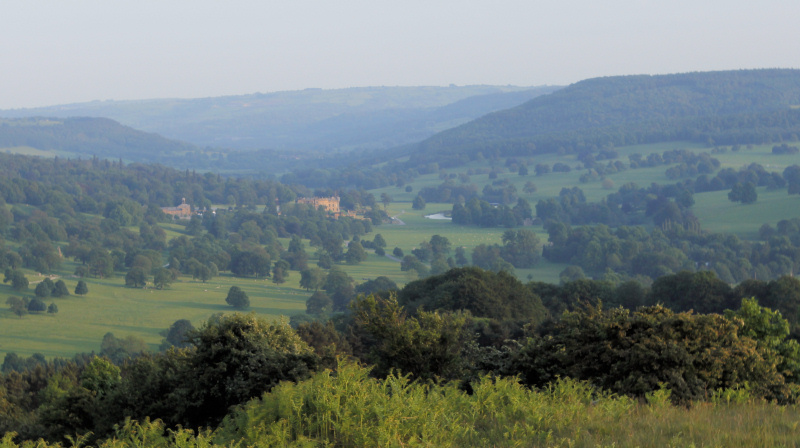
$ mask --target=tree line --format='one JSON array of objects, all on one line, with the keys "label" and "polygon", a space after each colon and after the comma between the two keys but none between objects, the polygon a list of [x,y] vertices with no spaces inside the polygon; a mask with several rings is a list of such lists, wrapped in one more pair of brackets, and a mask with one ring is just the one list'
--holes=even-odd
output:
[{"label": "tree line", "polygon": [[[522,283],[510,275],[474,268],[457,268],[410,284],[398,291],[379,291],[358,297],[342,312],[331,314],[329,319],[300,323],[295,330],[285,322],[269,322],[253,315],[236,314],[215,316],[195,330],[182,324],[184,348],[173,348],[158,354],[141,354],[118,365],[103,357],[79,356],[70,361],[5,357],[0,385],[5,406],[0,409],[0,430],[17,432],[21,440],[42,437],[55,443],[75,434],[89,434],[89,443],[113,434],[114,425],[124,425],[127,420],[160,419],[166,427],[198,428],[230,425],[248,401],[274,389],[280,381],[301,382],[324,368],[341,369],[347,357],[371,365],[370,376],[389,379],[395,371],[420,385],[428,381],[453,381],[468,394],[475,392],[475,382],[489,374],[496,381],[512,376],[533,389],[551,387],[558,378],[580,379],[604,391],[640,398],[666,388],[674,402],[684,404],[711,399],[716,391],[746,388],[751,395],[790,404],[797,401],[800,347],[790,334],[797,321],[791,325],[782,312],[763,305],[773,301],[788,312],[787,292],[800,297],[800,282],[790,277],[774,282],[749,283],[734,291],[708,273],[687,273],[659,278],[649,290],[642,289],[642,301],[629,301],[635,294],[625,283],[609,288],[608,283],[586,280],[558,285]],[[103,342],[108,354],[125,343],[109,335]],[[683,309],[689,306],[709,310],[697,313]],[[612,304],[628,300],[633,309]]]}]

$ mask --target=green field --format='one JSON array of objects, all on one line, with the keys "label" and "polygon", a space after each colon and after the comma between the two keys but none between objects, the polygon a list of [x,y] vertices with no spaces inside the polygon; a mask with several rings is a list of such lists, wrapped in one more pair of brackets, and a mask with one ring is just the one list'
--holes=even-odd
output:
[{"label": "green field", "polygon": [[[224,302],[230,286],[236,285],[245,290],[251,301],[251,311],[273,318],[304,312],[308,294],[298,287],[299,276],[295,272],[286,284],[279,287],[268,280],[240,279],[222,275],[204,284],[189,277],[182,277],[165,290],[125,288],[123,272],[110,279],[86,279],[90,292],[84,296],[72,295],[66,298],[46,298],[45,303],[56,303],[59,311],[56,315],[40,314],[29,314],[20,318],[3,308],[0,332],[0,357],[10,351],[28,355],[37,352],[46,356],[67,355],[78,352],[99,351],[102,338],[108,331],[121,338],[131,335],[142,338],[152,349],[156,349],[163,338],[159,333],[178,319],[189,319],[196,327],[215,313],[234,311]],[[0,298],[4,303],[8,296],[19,295],[7,285],[1,285]],[[29,273],[30,288],[26,295],[32,298],[35,285],[42,277]],[[72,292],[76,286],[77,279],[67,275],[62,278]]]},{"label": "green field", "polygon": [[15,147],[6,147],[0,148],[0,152],[11,154],[19,154],[23,155],[50,158],[58,156],[59,157],[79,157],[80,154],[57,150],[43,150],[27,146],[17,146]]},{"label": "green field", "polygon": [[[526,199],[533,207],[540,200],[557,196],[562,188],[581,188],[589,202],[599,201],[630,181],[644,188],[652,183],[667,184],[678,182],[683,179],[669,179],[664,172],[672,165],[666,165],[622,171],[607,176],[613,183],[613,189],[604,188],[601,181],[581,183],[578,178],[587,171],[573,167],[580,165],[575,155],[544,154],[531,157],[530,174],[526,176],[508,172],[499,174],[497,180],[507,180],[516,186],[519,196]],[[766,222],[773,224],[780,220],[800,216],[800,211],[784,190],[768,192],[763,188],[758,188],[759,199],[756,204],[745,206],[729,202],[726,191],[696,194],[693,211],[700,219],[704,229],[715,231],[733,232],[743,238],[750,239],[756,235],[759,227]],[[773,145],[760,145],[734,152],[729,150],[719,154],[710,154],[713,149],[692,143],[671,142],[616,148],[620,161],[627,164],[629,155],[636,153],[646,156],[652,153],[662,153],[667,150],[684,149],[697,153],[706,152],[721,162],[721,169],[727,168],[740,169],[752,163],[759,163],[768,171],[782,173],[785,168],[794,164],[800,164],[800,154],[790,155],[772,155],[771,150]],[[394,201],[408,202],[407,212],[413,199],[421,188],[438,186],[443,182],[436,173],[421,176],[410,183],[413,192],[405,192],[405,187],[387,187],[370,191],[378,198],[383,193],[389,194]],[[534,174],[533,167],[540,162],[551,166],[556,162],[564,162],[574,169],[568,173],[550,173],[540,176]],[[505,160],[493,162],[474,162],[462,167],[444,170],[448,174],[463,173],[470,169],[504,166]],[[470,182],[476,184],[480,193],[484,185],[491,184],[488,174],[470,176]],[[449,210],[453,207],[448,204],[435,205],[427,204],[426,214],[445,209]],[[530,180],[538,187],[534,194],[527,194],[522,191],[524,184]],[[394,204],[391,210],[398,209],[398,205]]]}]

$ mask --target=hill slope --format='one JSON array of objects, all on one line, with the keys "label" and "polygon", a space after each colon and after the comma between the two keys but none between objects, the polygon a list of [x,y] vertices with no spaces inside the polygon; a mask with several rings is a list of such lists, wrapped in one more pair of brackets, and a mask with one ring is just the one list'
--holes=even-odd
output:
[{"label": "hill slope", "polygon": [[196,152],[197,148],[193,145],[168,139],[156,134],[147,133],[133,129],[106,118],[68,118],[64,119],[35,117],[37,118],[0,119],[0,148],[19,147],[28,147],[46,151],[51,151],[69,156],[95,156],[112,159],[120,158],[128,160],[158,162],[168,163],[173,160],[183,158],[185,154]]},{"label": "hill slope", "polygon": [[321,151],[382,148],[417,142],[447,128],[459,125],[488,113],[518,105],[536,96],[556,91],[558,87],[542,87],[453,86],[449,87],[373,87],[332,90],[311,89],[296,91],[196,99],[159,99],[139,101],[103,101],[29,109],[0,111],[0,117],[26,117],[37,116],[60,117],[87,116],[111,118],[129,126],[202,146],[223,147],[235,149],[296,149],[308,151]]},{"label": "hill slope", "polygon": [[410,149],[421,159],[430,160],[436,157],[488,150],[508,154],[523,154],[538,151],[551,152],[559,149],[578,150],[583,146],[610,144],[616,145],[649,142],[716,137],[737,133],[741,139],[742,130],[749,130],[791,129],[793,133],[800,123],[800,117],[793,107],[800,104],[800,70],[771,69],[759,70],[713,72],[650,76],[627,76],[590,79],[576,83],[549,95],[535,98],[517,107],[493,113],[466,124],[438,134]]}]

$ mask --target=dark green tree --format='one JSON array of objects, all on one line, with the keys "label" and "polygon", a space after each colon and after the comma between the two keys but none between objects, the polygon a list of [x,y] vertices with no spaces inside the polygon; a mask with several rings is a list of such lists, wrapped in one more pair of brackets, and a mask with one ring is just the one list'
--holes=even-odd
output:
[{"label": "dark green tree", "polygon": [[318,291],[314,292],[310,298],[306,302],[306,313],[311,315],[320,316],[330,314],[333,309],[333,302],[329,296],[323,291]]},{"label": "dark green tree", "polygon": [[240,309],[244,309],[249,308],[250,304],[250,300],[246,293],[237,286],[231,286],[228,292],[226,299],[226,303],[236,308]]},{"label": "dark green tree", "polygon": [[177,422],[192,427],[217,425],[228,412],[231,406],[241,404],[252,398],[261,396],[283,381],[299,381],[307,378],[317,365],[318,359],[309,346],[301,340],[287,322],[270,322],[253,314],[219,315],[214,317],[192,334],[191,342],[195,349],[188,358],[186,368],[182,370],[182,386],[172,394],[175,400],[180,399]]},{"label": "dark green tree", "polygon": [[740,202],[744,204],[749,204],[757,202],[757,193],[755,189],[755,185],[751,182],[745,182],[744,184],[740,183],[736,183],[728,195],[729,200],[733,202]]},{"label": "dark green tree", "polygon": [[64,281],[60,279],[55,282],[54,289],[52,292],[52,297],[65,297],[71,295]]},{"label": "dark green tree", "polygon": [[397,284],[386,276],[380,276],[374,279],[369,280],[356,286],[355,291],[358,294],[368,295],[375,294],[385,296],[384,293],[398,290]]},{"label": "dark green tree", "polygon": [[88,287],[84,280],[79,280],[75,288],[74,293],[77,295],[84,295],[88,293]]},{"label": "dark green tree", "polygon": [[158,268],[154,273],[154,277],[153,281],[155,287],[159,289],[163,289],[169,286],[173,280],[173,274],[169,269],[165,268]]},{"label": "dark green tree", "polygon": [[38,283],[34,291],[36,297],[45,298],[50,297],[55,287],[52,281],[48,277],[46,279]]},{"label": "dark green tree", "polygon": [[384,248],[388,245],[387,244],[385,240],[381,234],[376,234],[373,240],[373,243],[374,247],[379,248]]},{"label": "dark green tree", "polygon": [[465,266],[469,264],[469,260],[467,259],[465,250],[463,246],[458,246],[455,251],[455,260],[454,260],[456,265],[461,267]]},{"label": "dark green tree", "polygon": [[673,402],[686,403],[706,398],[709,391],[725,388],[749,387],[756,396],[785,399],[785,379],[777,370],[772,357],[760,348],[755,340],[739,335],[743,323],[729,320],[718,314],[700,315],[673,312],[661,306],[645,307],[633,312],[620,308],[604,310],[598,305],[584,307],[564,314],[558,322],[548,328],[547,335],[529,338],[522,348],[511,356],[504,374],[519,375],[524,384],[543,386],[558,376],[588,381],[597,386],[617,393],[640,397],[664,387],[670,389]]},{"label": "dark green tree", "polygon": [[505,272],[493,272],[474,267],[452,269],[443,274],[408,283],[398,294],[398,301],[411,311],[421,308],[428,310],[468,310],[474,317],[501,319],[524,319],[530,322],[541,322],[548,314],[542,303],[541,299],[512,275]]},{"label": "dark green tree", "polygon": [[300,286],[307,290],[319,290],[324,285],[326,277],[325,271],[319,268],[312,268],[301,271]]},{"label": "dark green tree", "polygon": [[384,206],[384,211],[392,201],[392,197],[386,193],[381,193],[380,199]]},{"label": "dark green tree", "polygon": [[289,272],[290,264],[285,260],[278,260],[273,267],[272,277],[272,281],[277,284],[281,284],[285,282],[289,276]]},{"label": "dark green tree", "polygon": [[27,313],[27,299],[14,296],[10,296],[6,301],[6,304],[9,305],[10,310],[19,317],[21,317]]},{"label": "dark green tree", "polygon": [[195,328],[188,319],[179,319],[172,324],[167,331],[165,338],[160,347],[162,351],[171,347],[182,348],[186,348],[191,346],[189,340]]},{"label": "dark green tree", "polygon": [[395,368],[420,380],[447,379],[457,379],[462,377],[466,366],[463,351],[474,338],[466,325],[467,317],[462,313],[419,312],[415,317],[409,317],[392,294],[387,300],[370,295],[354,301],[352,307],[356,324],[360,330],[367,333],[377,343],[373,346],[369,358],[376,366],[376,375],[385,375]]},{"label": "dark green tree", "polygon": [[347,252],[345,255],[345,259],[348,264],[354,265],[366,260],[368,256],[362,245],[357,241],[351,241],[348,246]]},{"label": "dark green tree", "polygon": [[541,247],[539,238],[531,231],[526,229],[519,230],[507,230],[503,233],[502,238],[504,246],[501,251],[502,258],[517,268],[531,268],[539,261]]},{"label": "dark green tree", "polygon": [[28,312],[33,313],[40,313],[46,311],[47,307],[45,303],[38,297],[35,297],[28,303],[27,308]]},{"label": "dark green tree", "polygon": [[11,287],[15,290],[20,291],[27,290],[29,285],[29,281],[28,280],[22,271],[14,269],[6,269],[5,274],[4,283],[11,283]]},{"label": "dark green tree", "polygon": [[147,275],[143,268],[139,267],[133,267],[127,272],[125,279],[125,284],[127,287],[140,288],[145,287],[147,280]]}]

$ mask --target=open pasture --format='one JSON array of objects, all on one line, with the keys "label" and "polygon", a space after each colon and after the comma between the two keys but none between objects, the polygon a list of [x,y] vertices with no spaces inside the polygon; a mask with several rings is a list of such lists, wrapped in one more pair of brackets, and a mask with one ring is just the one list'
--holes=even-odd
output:
[{"label": "open pasture", "polygon": [[[667,178],[665,172],[671,165],[664,165],[620,171],[606,176],[614,185],[609,188],[603,186],[603,182],[599,180],[582,183],[579,179],[587,170],[577,169],[581,164],[575,155],[542,154],[529,157],[528,175],[522,176],[507,171],[499,173],[497,179],[490,179],[488,174],[470,174],[470,183],[477,185],[479,194],[485,185],[498,181],[506,180],[516,187],[518,195],[528,201],[534,209],[537,201],[557,196],[562,188],[579,187],[589,202],[598,202],[627,183],[632,182],[643,188],[653,183],[668,184],[683,180]],[[736,233],[740,238],[751,239],[756,238],[758,229],[764,223],[774,224],[781,220],[800,216],[796,197],[788,197],[786,190],[770,191],[760,187],[758,203],[747,206],[730,202],[727,197],[728,190],[696,194],[692,210],[701,221],[703,228],[710,231]],[[773,144],[746,146],[735,152],[729,147],[722,147],[724,151],[712,153],[712,148],[688,142],[670,142],[616,148],[618,160],[628,164],[628,156],[639,153],[645,158],[650,154],[677,149],[684,149],[696,153],[704,152],[720,161],[720,169],[730,168],[738,170],[752,163],[758,163],[768,171],[782,173],[786,167],[800,163],[800,154],[788,155],[772,155]],[[410,203],[421,188],[440,185],[443,181],[437,174],[428,174],[411,181],[412,192],[405,192],[404,187],[387,187],[370,191],[378,198],[383,193],[387,193],[397,202],[390,205],[390,211],[405,210],[408,217]],[[475,161],[461,167],[443,170],[446,174],[457,174],[481,168],[505,168],[505,158],[494,161]],[[535,165],[541,163],[551,166],[557,162],[565,163],[574,169],[570,173],[552,172],[538,176],[534,172]],[[428,204],[423,213],[428,214],[453,208],[451,204]],[[523,188],[528,180],[536,185],[537,191],[529,194],[524,192]],[[420,231],[438,226],[431,223],[414,228]],[[502,235],[502,229],[488,229],[486,233],[496,232]],[[443,236],[457,235],[460,231],[452,230]]]},{"label": "open pasture", "polygon": [[[119,339],[131,335],[142,339],[155,351],[163,338],[160,333],[178,319],[188,319],[197,327],[214,314],[234,312],[233,308],[225,303],[228,290],[233,285],[240,286],[248,295],[252,304],[249,311],[274,319],[304,312],[308,293],[299,287],[299,274],[293,271],[287,282],[279,286],[266,279],[244,279],[223,275],[205,283],[183,276],[167,288],[160,290],[150,287],[146,289],[128,288],[124,286],[124,273],[118,273],[110,279],[85,279],[90,292],[84,296],[71,295],[67,297],[43,299],[46,304],[55,303],[59,309],[57,314],[27,314],[19,318],[4,306],[0,312],[0,357],[11,351],[23,355],[41,353],[48,357],[67,356],[79,352],[99,351],[103,336],[110,331]],[[9,296],[25,296],[32,298],[35,285],[44,278],[26,270],[31,286],[24,294],[17,293],[7,284],[0,285],[0,300],[4,304]],[[72,293],[78,280],[69,275],[72,262],[66,262],[63,269],[57,273]]]}]

